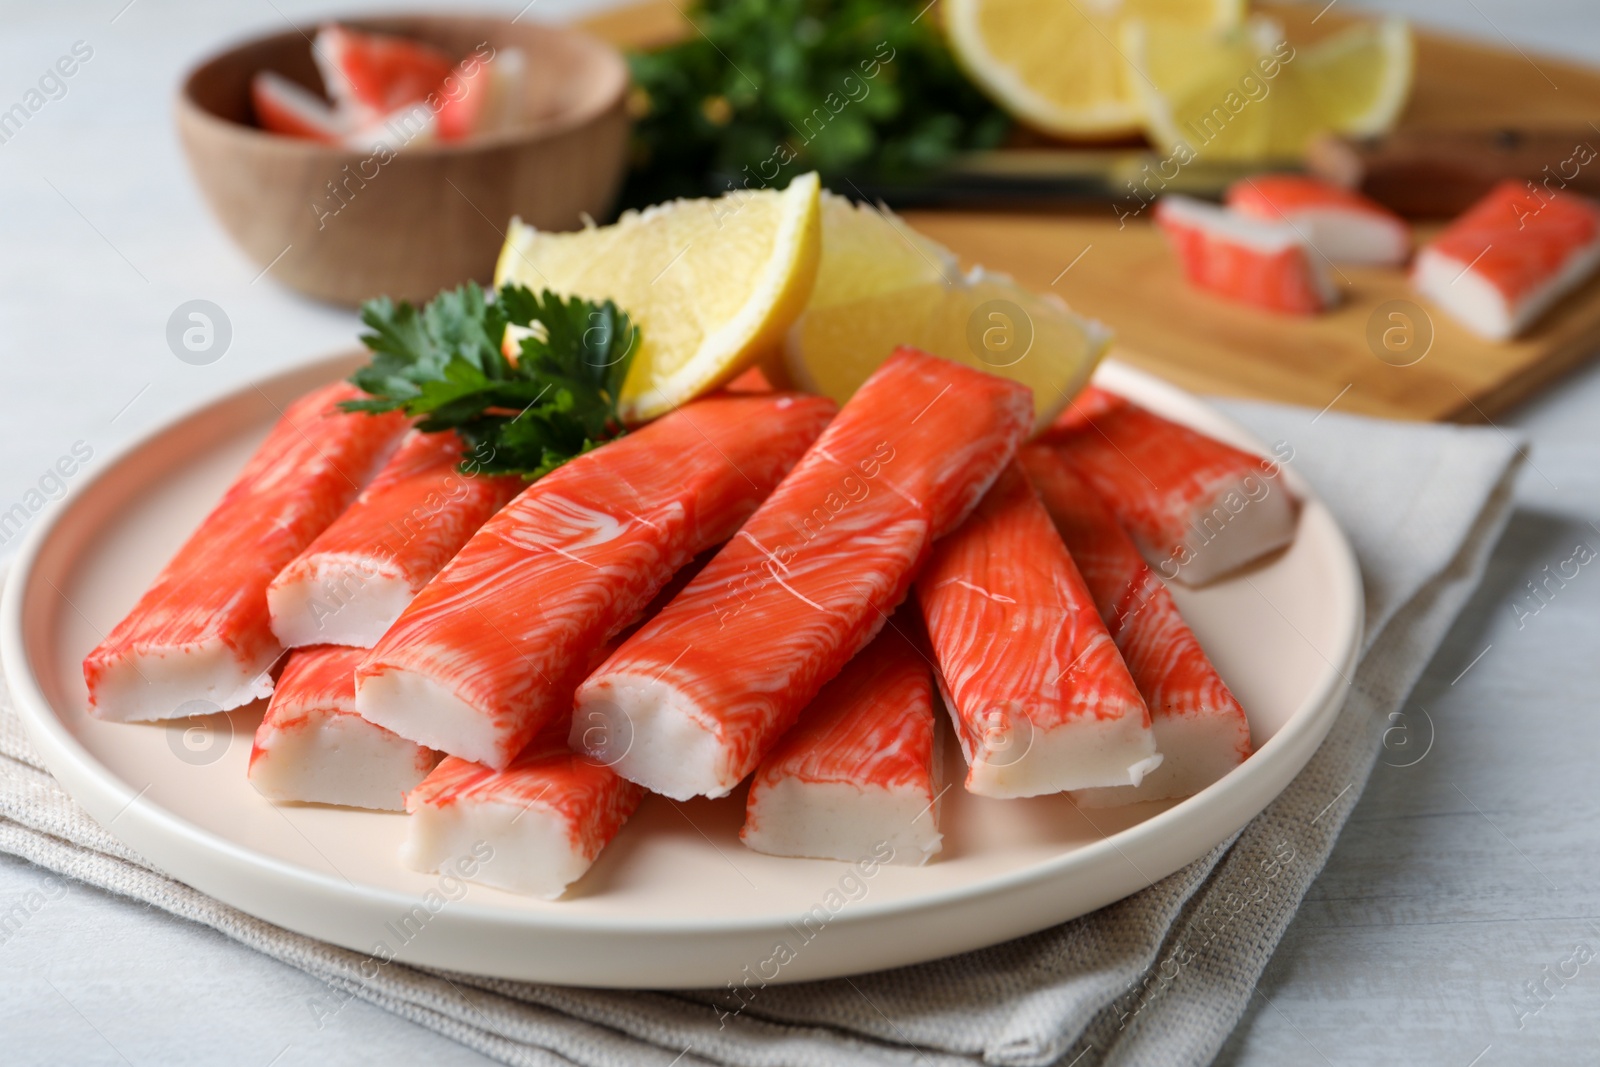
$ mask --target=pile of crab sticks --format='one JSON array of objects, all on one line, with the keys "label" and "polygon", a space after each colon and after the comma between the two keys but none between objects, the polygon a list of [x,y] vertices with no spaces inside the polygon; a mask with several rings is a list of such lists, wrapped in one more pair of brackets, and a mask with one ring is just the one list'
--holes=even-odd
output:
[{"label": "pile of crab sticks", "polygon": [[119,723],[189,715],[198,699],[224,711],[270,697],[249,761],[249,780],[268,800],[408,811],[403,863],[422,871],[442,870],[482,841],[494,847],[477,880],[513,892],[554,899],[580,878],[650,792],[676,799],[727,796],[746,783],[743,843],[771,855],[853,860],[886,841],[896,863],[921,864],[940,852],[941,704],[965,758],[965,789],[997,799],[1065,793],[1084,807],[1188,796],[1207,787],[1251,755],[1248,719],[1181,616],[1165,583],[1205,584],[1291,542],[1300,508],[1276,466],[1092,386],[1032,441],[1033,402],[1026,386],[902,347],[846,402],[764,388],[727,390],[688,403],[536,479],[463,473],[463,442],[452,433],[421,433],[404,415],[345,411],[361,391],[340,382],[292,404],[224,497],[84,665],[92,714]]}]

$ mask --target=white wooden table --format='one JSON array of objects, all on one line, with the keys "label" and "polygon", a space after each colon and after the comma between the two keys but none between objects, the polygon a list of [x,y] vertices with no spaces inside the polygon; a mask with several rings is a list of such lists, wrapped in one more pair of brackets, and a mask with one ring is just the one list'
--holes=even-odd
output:
[{"label": "white wooden table", "polygon": [[[1223,1059],[1226,1063],[1440,1064],[1600,1062],[1600,798],[1595,767],[1600,741],[1600,567],[1588,567],[1541,606],[1526,589],[1583,544],[1600,546],[1600,367],[1594,367],[1504,421],[1536,441],[1518,512],[1487,579],[1408,707],[1408,727],[1419,742],[1431,721],[1433,746],[1416,765],[1380,767]],[[0,513],[54,487],[45,471],[75,446],[101,457],[127,436],[202,398],[351,342],[356,323],[349,312],[308,303],[259,276],[212,223],[185,171],[169,115],[177,71],[222,40],[316,16],[323,5],[287,0],[223,3],[99,0],[66,6],[0,1],[0,112],[19,99],[78,41],[93,53],[0,149]],[[51,899],[20,923],[0,923],[0,1063],[485,1063],[478,1055],[356,1000],[320,1029],[310,1006],[320,987],[310,979],[200,928],[89,889],[69,887],[22,862],[0,856],[0,916],[36,889]],[[1489,40],[1600,61],[1600,11],[1591,0],[1398,0],[1378,5]],[[234,333],[225,357],[205,367],[181,363],[166,347],[165,322],[178,304],[202,297],[223,307]],[[588,3],[539,0],[527,17],[562,18]]]}]

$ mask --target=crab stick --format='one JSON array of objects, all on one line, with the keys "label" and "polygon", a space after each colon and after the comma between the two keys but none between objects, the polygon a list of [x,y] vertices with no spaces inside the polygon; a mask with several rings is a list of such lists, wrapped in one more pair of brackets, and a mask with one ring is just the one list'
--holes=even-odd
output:
[{"label": "crab stick", "polygon": [[1031,428],[1032,396],[1024,386],[902,347],[867,380],[790,474],[734,537],[666,608],[634,634],[579,688],[572,742],[651,790],[676,798],[725,795],[756,766],[827,681],[870,641],[905,594],[935,539],[962,522]]},{"label": "crab stick", "polygon": [[1520,181],[1502,182],[1420,251],[1413,266],[1412,281],[1418,291],[1472,331],[1490,340],[1506,340],[1521,333],[1558,300],[1584,282],[1600,263],[1600,204],[1579,195],[1533,187]]},{"label": "crab stick", "polygon": [[273,631],[283,645],[291,647],[319,644],[373,646],[414,597],[485,521],[527,485],[521,478],[479,476],[460,471],[465,446],[458,434],[412,432],[356,501],[277,576],[266,590]]},{"label": "crab stick", "polygon": [[257,123],[269,132],[337,145],[351,132],[348,117],[336,111],[320,96],[296,82],[275,72],[263,70],[256,73],[251,80],[251,101]]},{"label": "crab stick", "polygon": [[1095,602],[1029,480],[1015,463],[1008,466],[968,521],[938,545],[917,583],[917,596],[936,657],[944,697],[968,765],[966,788],[974,794],[996,797],[1024,797],[1099,786],[1134,786],[1160,764],[1147,708],[1096,609]]},{"label": "crab stick", "polygon": [[367,32],[336,24],[327,24],[319,29],[311,50],[326,90],[336,108],[356,118],[374,120],[409,105],[422,102],[441,89],[454,70],[448,55],[431,45],[397,36]]},{"label": "crab stick", "polygon": [[365,652],[357,647],[325,646],[292,651],[253,742],[248,771],[249,780],[261,794],[274,801],[319,803],[382,810],[403,810],[405,793],[423,780],[442,756],[364,720],[355,711],[354,672]]},{"label": "crab stick", "polygon": [[729,538],[810,446],[836,409],[827,399],[789,394],[703,398],[572,461],[537,481],[487,522],[404,610],[357,671],[357,706],[363,716],[421,744],[491,767],[504,768],[546,723],[570,716],[572,691],[590,668],[586,657],[636,618],[661,588],[699,552]]},{"label": "crab stick", "polygon": [[406,429],[404,416],[344,413],[337,404],[364,396],[356,387],[341,382],[316,390],[291,405],[224,496],[126,616],[83,661],[91,714],[113,721],[166,719],[191,714],[193,701],[204,701],[217,710],[235,708],[271,693],[269,670],[283,651],[270,626],[266,590],[273,577],[344,510]]},{"label": "crab stick", "polygon": [[439,103],[438,128],[441,141],[453,141],[512,127],[520,117],[528,69],[525,53],[517,48],[503,48],[487,59],[480,60],[477,55],[469,56],[461,62],[434,97]]},{"label": "crab stick", "polygon": [[1161,417],[1117,395],[1091,386],[1082,393],[1044,436],[1108,506],[1161,577],[1197,586],[1229,573],[1293,541],[1299,504],[1279,477],[1281,470],[1275,461],[1255,456]]},{"label": "crab stick", "polygon": [[582,876],[635,810],[646,792],[603,764],[567,749],[564,722],[559,730],[545,732],[502,771],[450,756],[407,795],[408,831],[400,856],[407,867],[424,872],[447,871],[496,888],[548,899],[559,897],[570,884]]},{"label": "crab stick", "polygon": [[1138,784],[1083,790],[1074,796],[1080,804],[1103,806],[1195,794],[1229,772],[1251,754],[1250,727],[1244,711],[1214,668],[1180,614],[1170,592],[1141,557],[1135,545],[1099,497],[1077,477],[1057,453],[1046,446],[1030,445],[1019,451],[1019,462],[1033,483],[1095,601],[1095,605],[1150,712],[1156,747],[1163,755],[1162,763]]},{"label": "crab stick", "polygon": [[1397,214],[1359,193],[1319,179],[1299,175],[1275,174],[1242,179],[1227,190],[1226,206],[1244,216],[1270,223],[1287,222],[1318,254],[1333,262],[1360,265],[1396,265],[1405,262],[1411,247],[1410,227]]},{"label": "crab stick", "polygon": [[921,865],[940,850],[942,839],[937,827],[941,768],[934,722],[932,668],[927,658],[901,632],[907,615],[903,611],[824,688],[756,770],[748,795],[741,839],[750,849],[767,854],[855,861],[887,849],[893,863]]},{"label": "crab stick", "polygon": [[1232,301],[1283,313],[1309,316],[1335,304],[1338,294],[1310,243],[1287,222],[1259,220],[1210,203],[1183,196],[1169,194],[1157,204],[1156,221],[1166,235],[1190,284]]}]

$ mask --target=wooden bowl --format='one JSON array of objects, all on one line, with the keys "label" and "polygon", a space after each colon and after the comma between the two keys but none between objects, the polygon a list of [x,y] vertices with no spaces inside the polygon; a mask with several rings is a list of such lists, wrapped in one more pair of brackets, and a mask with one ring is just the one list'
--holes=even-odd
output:
[{"label": "wooden bowl", "polygon": [[346,305],[384,294],[417,302],[470,279],[489,282],[508,221],[514,214],[542,229],[575,229],[585,214],[602,219],[611,210],[625,170],[628,124],[625,106],[629,77],[618,51],[577,30],[492,17],[399,15],[342,20],[346,25],[428,41],[454,56],[466,56],[485,42],[495,49],[520,48],[528,59],[522,122],[517,127],[454,143],[410,146],[386,153],[333,146],[267,132],[251,124],[250,80],[258,70],[269,69],[321,91],[306,33],[293,30],[250,41],[205,60],[184,79],[176,108],[179,132],[197,182],[222,225],[254,261],[280,281],[313,296]]}]

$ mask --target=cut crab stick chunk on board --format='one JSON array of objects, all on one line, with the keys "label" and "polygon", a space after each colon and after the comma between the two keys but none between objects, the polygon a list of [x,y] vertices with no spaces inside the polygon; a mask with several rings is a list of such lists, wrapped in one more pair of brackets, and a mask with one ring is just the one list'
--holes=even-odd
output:
[{"label": "cut crab stick chunk on board", "polygon": [[592,666],[586,657],[636,618],[662,587],[698,553],[729,538],[802,455],[836,410],[826,399],[788,393],[698,400],[562,466],[536,482],[490,520],[415,598],[357,671],[357,705],[363,716],[419,743],[471,761],[502,769],[550,721],[570,721],[572,691]]},{"label": "cut crab stick chunk on board", "polygon": [[401,851],[401,862],[418,871],[452,873],[476,882],[517,893],[554,900],[583,875],[636,809],[646,790],[618,776],[612,769],[567,749],[564,722],[539,738],[503,771],[449,756],[407,796],[408,834]]},{"label": "cut crab stick chunk on board", "polygon": [[1171,595],[1100,498],[1048,446],[1030,445],[1019,451],[1019,461],[1036,489],[1095,601],[1096,607],[1150,712],[1157,749],[1163,754],[1162,764],[1137,784],[1082,790],[1073,797],[1080,805],[1104,806],[1195,794],[1229,772],[1251,754],[1250,728],[1245,712],[1218,674],[1182,617]]},{"label": "cut crab stick chunk on board", "polygon": [[1074,470],[1102,498],[1161,577],[1196,585],[1215,580],[1293,541],[1299,505],[1281,478],[1278,463],[1243,451],[1161,417],[1116,395],[1092,386],[1079,395],[1043,438],[1060,451]]},{"label": "cut crab stick chunk on board", "polygon": [[941,849],[937,804],[941,789],[940,749],[935,736],[932,665],[901,631],[908,620],[903,611],[824,688],[756,770],[748,795],[741,839],[750,849],[772,855],[856,861],[889,850],[887,862],[920,866]]},{"label": "cut crab stick chunk on board", "polygon": [[1026,387],[902,347],[859,389],[787,478],[680,595],[629,639],[580,688],[571,741],[632,780],[673,798],[725,795],[756,766],[830,678],[873,638],[904,595],[934,540],[963,521],[1031,428],[1032,400]]},{"label": "cut crab stick chunk on board", "polygon": [[218,504],[126,616],[83,661],[91,714],[112,721],[154,720],[194,715],[194,702],[203,701],[213,710],[228,710],[272,693],[269,670],[283,651],[270,626],[266,589],[271,580],[345,509],[406,430],[406,418],[396,413],[377,416],[340,411],[338,403],[365,395],[342,381],[315,391],[291,405]]},{"label": "cut crab stick chunk on board", "polygon": [[1225,205],[1239,214],[1269,223],[1287,223],[1321,255],[1332,262],[1359,265],[1396,265],[1404,262],[1411,248],[1410,227],[1397,214],[1357,192],[1314,178],[1299,175],[1277,174],[1243,179],[1228,188]]},{"label": "cut crab stick chunk on board", "polygon": [[1575,194],[1534,187],[1520,181],[1505,181],[1445,229],[1418,253],[1411,278],[1418,291],[1469,329],[1488,340],[1504,340],[1517,336],[1555,303],[1586,280],[1600,263],[1600,203]]},{"label": "cut crab stick chunk on board", "polygon": [[290,655],[256,735],[247,774],[255,789],[272,801],[317,803],[381,810],[404,810],[404,795],[420,783],[439,762],[441,754],[410,742],[361,718],[355,711],[354,672],[365,650],[334,645],[296,650]]},{"label": "cut crab stick chunk on board", "polygon": [[968,521],[937,545],[917,584],[917,595],[938,664],[942,691],[968,765],[967,791],[990,797],[1025,797],[1100,786],[1136,786],[1160,764],[1148,710],[1099,614],[1092,597],[1037,494],[1020,467],[1013,463],[1004,471]]},{"label": "cut crab stick chunk on board", "polygon": [[1166,235],[1188,281],[1196,287],[1229,300],[1277,312],[1301,315],[1315,314],[1337,303],[1338,293],[1324,269],[1320,257],[1290,223],[1262,221],[1210,203],[1183,196],[1169,195],[1157,202],[1156,221]]},{"label": "cut crab stick chunk on board", "polygon": [[274,579],[266,590],[273,630],[281,644],[291,647],[321,644],[373,646],[420,590],[455,555],[479,526],[528,485],[519,476],[477,476],[459,470],[466,449],[458,434],[412,432],[354,503]]}]

